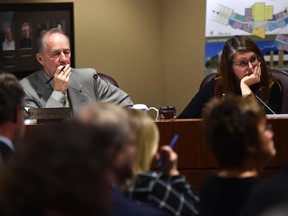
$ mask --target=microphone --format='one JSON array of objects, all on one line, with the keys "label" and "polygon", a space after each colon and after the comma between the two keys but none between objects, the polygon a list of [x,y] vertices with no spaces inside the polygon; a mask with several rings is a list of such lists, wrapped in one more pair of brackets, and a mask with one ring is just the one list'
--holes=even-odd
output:
[{"label": "microphone", "polygon": [[254,95],[257,99],[257,100],[261,102],[261,104],[265,106],[272,114],[276,115],[276,113],[262,100],[258,95],[259,92],[264,91],[262,90],[266,87],[265,86],[261,86],[263,87],[260,87]]}]

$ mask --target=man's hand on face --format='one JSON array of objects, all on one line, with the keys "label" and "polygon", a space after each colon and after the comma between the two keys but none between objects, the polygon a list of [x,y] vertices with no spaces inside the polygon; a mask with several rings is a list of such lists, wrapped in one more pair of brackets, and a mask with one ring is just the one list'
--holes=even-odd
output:
[{"label": "man's hand on face", "polygon": [[68,88],[69,79],[71,74],[71,68],[69,64],[66,65],[62,65],[58,66],[58,67],[54,75],[54,90],[57,91],[62,92],[64,95]]}]

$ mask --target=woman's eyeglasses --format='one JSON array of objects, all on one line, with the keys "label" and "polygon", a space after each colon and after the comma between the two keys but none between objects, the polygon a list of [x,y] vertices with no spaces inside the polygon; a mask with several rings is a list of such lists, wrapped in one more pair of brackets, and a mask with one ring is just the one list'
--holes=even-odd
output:
[{"label": "woman's eyeglasses", "polygon": [[259,62],[259,58],[258,56],[255,56],[251,57],[251,59],[247,61],[243,61],[245,60],[238,62],[240,63],[233,63],[241,69],[247,69],[249,67],[249,63],[253,64],[252,65],[252,66],[256,66]]}]

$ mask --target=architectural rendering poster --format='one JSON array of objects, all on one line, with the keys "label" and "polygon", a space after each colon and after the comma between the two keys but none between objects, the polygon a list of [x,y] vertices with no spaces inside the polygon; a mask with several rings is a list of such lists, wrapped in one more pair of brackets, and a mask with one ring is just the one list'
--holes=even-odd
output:
[{"label": "architectural rendering poster", "polygon": [[205,33],[206,39],[205,62],[206,68],[213,68],[217,67],[218,62],[224,42],[230,37],[234,35],[245,35],[251,37],[258,45],[261,49],[265,57],[266,62],[272,67],[284,68],[284,69],[288,67],[288,1],[280,0],[254,0],[250,1],[236,0],[206,0],[206,24]]}]

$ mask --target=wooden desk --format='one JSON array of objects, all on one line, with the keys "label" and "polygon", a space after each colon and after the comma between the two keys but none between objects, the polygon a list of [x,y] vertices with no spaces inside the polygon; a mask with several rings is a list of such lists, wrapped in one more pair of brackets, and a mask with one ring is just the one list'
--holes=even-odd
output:
[{"label": "wooden desk", "polygon": [[[200,189],[203,181],[206,176],[217,170],[217,164],[209,148],[205,142],[202,132],[202,119],[188,119],[186,120],[166,120],[156,121],[160,132],[160,145],[169,144],[175,133],[179,133],[179,139],[174,148],[174,149],[178,154],[179,160],[178,165],[180,172],[186,175],[189,181],[195,188]],[[261,174],[262,177],[270,176],[278,172],[280,168],[288,162],[288,117],[286,118],[269,119],[268,122],[273,125],[275,146],[277,150],[277,155],[266,167]],[[27,139],[35,130],[44,125],[26,125],[25,129],[26,129],[25,135]]]},{"label": "wooden desk", "polygon": [[[160,132],[160,145],[169,144],[175,133],[179,133],[179,139],[174,148],[174,149],[178,154],[179,160],[178,165],[180,172],[186,175],[190,182],[195,188],[200,189],[204,178],[216,170],[218,166],[209,148],[205,142],[201,127],[202,123],[202,119],[187,119],[179,120],[162,120],[156,122]],[[261,174],[262,177],[267,177],[272,175],[279,171],[280,168],[287,163],[288,159],[288,117],[282,118],[268,119],[268,123],[272,124],[274,133],[274,140],[277,151],[277,155],[266,167]]]}]

